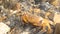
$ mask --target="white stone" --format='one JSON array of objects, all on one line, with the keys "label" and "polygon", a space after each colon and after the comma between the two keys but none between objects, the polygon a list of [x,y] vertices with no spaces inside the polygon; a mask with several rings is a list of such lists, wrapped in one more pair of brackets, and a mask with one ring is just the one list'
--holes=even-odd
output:
[{"label": "white stone", "polygon": [[20,34],[29,34],[29,32],[27,31],[25,31]]},{"label": "white stone", "polygon": [[0,34],[6,34],[9,30],[10,32],[10,27],[5,24],[2,22],[0,22]]}]

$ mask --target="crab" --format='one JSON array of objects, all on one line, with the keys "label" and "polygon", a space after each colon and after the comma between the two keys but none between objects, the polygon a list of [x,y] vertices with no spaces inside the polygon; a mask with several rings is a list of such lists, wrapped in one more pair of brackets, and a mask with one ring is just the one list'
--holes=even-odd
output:
[{"label": "crab", "polygon": [[42,27],[42,30],[40,31],[46,31],[46,27],[48,27],[47,32],[47,33],[51,33],[52,31],[52,30],[49,23],[50,21],[47,19],[43,18],[40,16],[34,15],[29,13],[25,13],[21,16],[23,22],[24,20],[24,23],[30,23],[35,26]]}]

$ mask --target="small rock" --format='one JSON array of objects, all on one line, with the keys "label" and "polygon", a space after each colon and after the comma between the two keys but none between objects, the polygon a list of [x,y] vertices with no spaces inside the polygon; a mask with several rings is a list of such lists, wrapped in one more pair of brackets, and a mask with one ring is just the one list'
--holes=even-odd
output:
[{"label": "small rock", "polygon": [[20,34],[29,34],[29,32],[27,31],[25,31]]},{"label": "small rock", "polygon": [[56,13],[55,13],[54,17],[53,21],[54,19],[55,24],[58,23],[60,23],[60,14]]},{"label": "small rock", "polygon": [[0,22],[0,34],[7,34],[8,31],[10,31],[10,27],[9,27],[5,24],[2,22]]}]

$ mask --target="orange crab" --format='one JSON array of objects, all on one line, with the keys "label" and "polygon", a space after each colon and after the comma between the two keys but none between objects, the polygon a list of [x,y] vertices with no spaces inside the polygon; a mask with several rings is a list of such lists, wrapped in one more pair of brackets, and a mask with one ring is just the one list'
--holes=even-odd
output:
[{"label": "orange crab", "polygon": [[47,30],[49,31],[46,33],[51,33],[51,31],[52,31],[50,26],[49,23],[50,21],[49,20],[44,18],[44,20],[42,17],[38,16],[28,13],[24,13],[21,18],[23,18],[21,19],[25,22],[23,23],[31,23],[32,25],[42,27],[42,30],[40,31],[46,31],[46,26],[49,28]]}]

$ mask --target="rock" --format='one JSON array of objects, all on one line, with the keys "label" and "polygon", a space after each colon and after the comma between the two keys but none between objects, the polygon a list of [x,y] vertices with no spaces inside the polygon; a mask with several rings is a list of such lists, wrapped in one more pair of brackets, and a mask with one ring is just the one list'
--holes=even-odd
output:
[{"label": "rock", "polygon": [[60,31],[59,33],[60,30],[60,26],[59,28],[60,24],[60,23],[57,23],[56,25],[54,34],[60,34]]},{"label": "rock", "polygon": [[2,22],[0,22],[0,34],[8,34],[6,33],[10,31],[10,27],[5,24]]},{"label": "rock", "polygon": [[51,0],[50,3],[51,4],[56,7],[60,4],[59,3],[58,1],[60,0]]},{"label": "rock", "polygon": [[51,4],[50,6],[49,2],[44,2],[46,3],[41,3],[40,5],[40,9],[45,10],[45,11],[49,9],[50,7],[51,9]]},{"label": "rock", "polygon": [[56,23],[54,24],[59,23],[60,23],[60,14],[56,13],[55,13],[53,21]]},{"label": "rock", "polygon": [[29,32],[23,32],[20,34],[29,34]]}]

